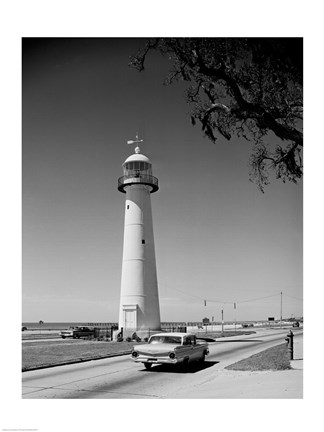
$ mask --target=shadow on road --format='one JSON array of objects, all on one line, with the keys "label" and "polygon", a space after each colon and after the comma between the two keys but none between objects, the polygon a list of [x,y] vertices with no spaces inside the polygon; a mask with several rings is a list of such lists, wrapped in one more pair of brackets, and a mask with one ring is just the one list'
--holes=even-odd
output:
[{"label": "shadow on road", "polygon": [[263,340],[251,339],[234,339],[230,340],[217,340],[216,343],[223,343],[240,342],[247,342],[252,343],[256,342],[259,343],[264,342]]},{"label": "shadow on road", "polygon": [[216,339],[215,338],[205,337],[197,337],[197,341],[202,340],[206,342],[216,342]]},{"label": "shadow on road", "polygon": [[196,362],[188,363],[190,364],[186,366],[180,365],[154,365],[151,370],[142,369],[141,372],[147,372],[149,373],[154,372],[181,373],[196,373],[203,370],[207,369],[220,362],[210,361],[206,361],[203,363]]}]

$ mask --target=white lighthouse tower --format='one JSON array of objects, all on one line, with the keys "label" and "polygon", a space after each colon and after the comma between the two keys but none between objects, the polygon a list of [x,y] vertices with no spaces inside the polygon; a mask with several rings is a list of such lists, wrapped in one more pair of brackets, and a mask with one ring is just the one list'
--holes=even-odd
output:
[{"label": "white lighthouse tower", "polygon": [[139,143],[143,141],[136,137],[136,141],[128,141],[128,144],[136,144],[135,153],[127,158],[123,165],[123,176],[118,179],[118,191],[126,193],[123,252],[119,321],[119,330],[123,329],[124,337],[136,332],[138,336],[143,337],[147,335],[152,331],[160,330],[160,313],[157,280],[151,202],[150,194],[158,190],[158,179],[152,176],[152,164],[146,156],[140,153]]}]

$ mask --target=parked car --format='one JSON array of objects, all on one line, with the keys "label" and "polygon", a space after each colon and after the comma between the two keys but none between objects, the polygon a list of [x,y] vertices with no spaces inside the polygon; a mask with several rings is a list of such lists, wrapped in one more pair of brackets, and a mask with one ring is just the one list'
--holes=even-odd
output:
[{"label": "parked car", "polygon": [[60,336],[64,339],[68,337],[76,338],[92,336],[94,335],[94,330],[87,327],[77,327],[67,330],[63,330],[60,332]]},{"label": "parked car", "polygon": [[134,346],[131,356],[131,359],[136,362],[143,362],[146,369],[150,369],[153,364],[181,364],[186,365],[190,362],[195,361],[199,361],[204,362],[205,356],[209,354],[208,343],[203,340],[198,340],[194,334],[176,332],[174,333],[160,333],[151,336],[147,344]]},{"label": "parked car", "polygon": [[70,330],[64,330],[60,331],[60,336],[64,339],[68,337],[73,337],[73,329],[68,329]]},{"label": "parked car", "polygon": [[298,321],[295,321],[292,326],[295,327],[299,327],[300,325]]}]

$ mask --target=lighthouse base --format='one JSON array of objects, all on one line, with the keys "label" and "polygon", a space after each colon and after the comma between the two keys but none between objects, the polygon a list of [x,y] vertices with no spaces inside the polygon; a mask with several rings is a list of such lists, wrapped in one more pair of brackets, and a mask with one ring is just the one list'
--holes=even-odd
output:
[{"label": "lighthouse base", "polygon": [[115,331],[113,336],[113,340],[118,340],[119,337],[123,339],[124,341],[128,338],[131,338],[132,340],[136,340],[136,338],[140,338],[142,342],[146,337],[147,339],[154,334],[162,332],[161,331],[161,329],[153,329],[155,330],[149,329],[144,329],[138,330],[132,329],[124,330],[124,328],[121,332],[121,330],[117,330]]},{"label": "lighthouse base", "polygon": [[121,333],[124,340],[127,338],[135,339],[136,336],[142,339],[150,337],[154,333],[161,332],[161,327],[160,320],[155,317],[147,317],[143,311],[144,308],[143,305],[136,303],[130,303],[122,304],[121,309],[119,325],[119,333]]},{"label": "lighthouse base", "polygon": [[154,330],[148,329],[146,330],[141,330],[133,331],[127,330],[123,332],[123,337],[124,341],[127,337],[129,337],[133,338],[134,334],[135,332],[136,334],[136,336],[141,339],[142,342],[146,337],[147,339],[154,334],[159,333],[162,331],[160,330]]}]

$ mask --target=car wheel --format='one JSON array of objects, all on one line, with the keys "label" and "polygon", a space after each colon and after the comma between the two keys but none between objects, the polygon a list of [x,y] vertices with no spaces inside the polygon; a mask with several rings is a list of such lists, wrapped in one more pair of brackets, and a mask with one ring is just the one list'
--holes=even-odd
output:
[{"label": "car wheel", "polygon": [[145,362],[144,365],[147,370],[151,369],[152,365],[152,363]]},{"label": "car wheel", "polygon": [[185,358],[183,361],[183,367],[186,368],[188,367],[189,362],[189,358]]},{"label": "car wheel", "polygon": [[62,336],[62,339],[65,339],[65,336]]}]

